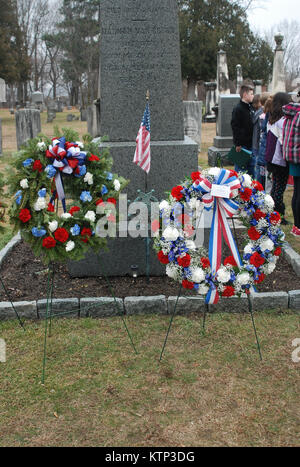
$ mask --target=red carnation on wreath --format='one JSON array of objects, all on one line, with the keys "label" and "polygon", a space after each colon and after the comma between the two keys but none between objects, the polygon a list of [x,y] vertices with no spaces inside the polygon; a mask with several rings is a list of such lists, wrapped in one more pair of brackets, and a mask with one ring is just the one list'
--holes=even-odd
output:
[{"label": "red carnation on wreath", "polygon": [[89,239],[92,235],[92,233],[91,229],[87,228],[83,228],[81,232],[82,239],[81,240],[85,243],[87,243]]},{"label": "red carnation on wreath", "polygon": [[172,197],[178,200],[179,201],[183,198],[184,194],[180,192],[184,189],[183,188],[182,186],[176,186],[178,187],[174,187],[171,192]]},{"label": "red carnation on wreath", "polygon": [[55,209],[53,204],[49,202],[48,205],[47,211],[50,212],[54,212]]},{"label": "red carnation on wreath", "polygon": [[281,247],[277,247],[274,252],[274,256],[280,256],[282,252],[282,251]]},{"label": "red carnation on wreath", "polygon": [[188,238],[193,236],[194,234],[194,227],[191,225],[185,225],[184,230],[184,234],[185,232],[186,237],[188,237]]},{"label": "red carnation on wreath", "polygon": [[104,204],[104,200],[102,199],[103,198],[96,200],[96,204],[95,202],[96,206]]},{"label": "red carnation on wreath", "polygon": [[93,155],[89,156],[88,160],[91,161],[100,161],[100,158],[98,156],[91,154]]},{"label": "red carnation on wreath", "polygon": [[264,189],[261,183],[255,180],[253,180],[252,184],[253,188],[257,190],[258,191],[264,191]]},{"label": "red carnation on wreath", "polygon": [[256,281],[254,281],[255,284],[259,284],[263,282],[265,280],[266,276],[264,273],[261,273],[259,277]]},{"label": "red carnation on wreath", "polygon": [[31,214],[29,210],[27,209],[22,209],[19,214],[19,219],[24,223],[28,222],[31,218]]},{"label": "red carnation on wreath", "polygon": [[200,260],[202,264],[202,267],[205,269],[210,267],[210,262],[208,258],[202,257]]},{"label": "red carnation on wreath", "polygon": [[184,268],[186,268],[190,265],[191,261],[191,256],[188,254],[187,254],[183,257],[178,257],[177,259],[178,265]]},{"label": "red carnation on wreath", "polygon": [[281,217],[279,213],[275,211],[276,212],[273,212],[270,216],[270,223],[274,225],[278,224],[281,220]]},{"label": "red carnation on wreath", "polygon": [[62,228],[58,228],[54,233],[55,239],[60,242],[63,243],[64,243],[68,240],[69,236],[69,234],[66,229]]},{"label": "red carnation on wreath", "polygon": [[234,287],[230,286],[226,286],[223,292],[222,291],[222,296],[225,297],[229,297],[234,296],[235,292],[235,291]]},{"label": "red carnation on wreath", "polygon": [[266,214],[259,209],[257,209],[254,214],[253,216],[255,220],[259,221],[261,219],[266,217]]},{"label": "red carnation on wreath", "polygon": [[249,188],[245,188],[243,192],[240,192],[240,196],[242,200],[247,202],[248,200],[249,202],[251,195],[252,197],[252,190]]},{"label": "red carnation on wreath", "polygon": [[177,216],[177,220],[183,224],[187,224],[189,223],[191,219],[189,215],[187,214],[180,214],[182,215]]},{"label": "red carnation on wreath", "polygon": [[189,290],[193,290],[194,288],[194,283],[190,281],[186,280],[184,280],[182,281],[182,285],[185,289]]},{"label": "red carnation on wreath", "polygon": [[256,230],[254,226],[252,226],[248,231],[248,235],[251,240],[258,240],[261,236],[261,234]]},{"label": "red carnation on wreath", "polygon": [[107,201],[107,203],[110,203],[115,205],[116,207],[117,200],[114,198],[108,198]]},{"label": "red carnation on wreath", "polygon": [[73,216],[74,213],[80,211],[80,207],[76,206],[72,206],[74,207],[70,208],[69,213],[70,214]]},{"label": "red carnation on wreath", "polygon": [[50,236],[49,236],[45,238],[44,237],[42,244],[42,246],[48,249],[53,248],[56,246],[56,242],[54,238]]},{"label": "red carnation on wreath", "polygon": [[254,265],[257,268],[261,266],[265,263],[265,259],[257,252],[256,252],[251,256],[250,260],[250,264]]},{"label": "red carnation on wreath", "polygon": [[38,171],[40,174],[43,171],[43,167],[40,160],[38,159],[34,162],[33,166],[33,170]]},{"label": "red carnation on wreath", "polygon": [[195,183],[195,181],[200,179],[200,172],[198,171],[196,172],[192,172],[191,174],[191,178]]},{"label": "red carnation on wreath", "polygon": [[161,252],[158,252],[157,256],[159,260],[162,264],[169,264],[170,261],[169,260],[168,255],[166,255],[162,252],[164,251],[159,251]]}]

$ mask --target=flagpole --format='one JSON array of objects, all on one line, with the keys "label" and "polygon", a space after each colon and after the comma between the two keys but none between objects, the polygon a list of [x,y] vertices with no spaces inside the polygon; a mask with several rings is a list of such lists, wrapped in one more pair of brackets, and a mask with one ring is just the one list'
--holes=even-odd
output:
[{"label": "flagpole", "polygon": [[[148,191],[148,174],[149,173],[145,172],[145,193],[149,192]],[[146,103],[149,103],[150,97],[150,93],[149,88],[146,93]]]}]

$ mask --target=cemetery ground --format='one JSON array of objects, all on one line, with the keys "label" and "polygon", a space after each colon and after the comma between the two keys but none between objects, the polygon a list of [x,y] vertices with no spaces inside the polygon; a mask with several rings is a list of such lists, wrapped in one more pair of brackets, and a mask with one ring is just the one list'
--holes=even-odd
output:
[{"label": "cemetery ground", "polygon": [[[44,321],[26,321],[25,333],[16,321],[0,321],[0,337],[6,341],[6,363],[0,363],[0,446],[179,446],[295,446],[299,444],[299,364],[292,360],[293,340],[299,338],[299,315],[290,311],[274,312],[266,310],[254,314],[263,357],[260,362],[249,314],[231,313],[209,314],[206,323],[206,333],[202,334],[202,313],[175,317],[163,360],[159,364],[159,357],[170,318],[162,315],[127,316],[126,321],[139,354],[134,353],[120,317],[101,319],[84,318],[76,319],[53,319],[52,334],[48,339],[45,385],[41,385],[44,333]],[[14,117],[5,110],[0,110],[3,132],[4,154],[0,161],[0,169],[7,165],[12,153],[16,150]],[[214,125],[203,125],[202,151],[199,156],[199,164],[203,167],[207,166],[207,147],[211,144],[215,131]],[[86,131],[86,122],[66,122],[66,112],[59,114],[54,122],[59,126],[76,128],[82,136]],[[42,116],[42,131],[49,135],[53,135],[53,124],[45,124],[46,116],[45,112]],[[292,189],[288,189],[286,195],[288,218],[292,222],[290,207]],[[287,240],[300,252],[297,240],[287,234]],[[8,225],[1,248],[12,234]]]}]

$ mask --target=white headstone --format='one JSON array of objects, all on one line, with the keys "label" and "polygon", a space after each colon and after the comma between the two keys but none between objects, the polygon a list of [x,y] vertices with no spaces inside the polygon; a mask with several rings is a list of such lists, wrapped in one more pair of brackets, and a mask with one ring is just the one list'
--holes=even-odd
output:
[{"label": "white headstone", "polygon": [[243,82],[243,76],[242,67],[239,63],[236,67],[237,75],[237,80],[236,93],[239,94],[240,92],[241,87]]},{"label": "white headstone", "polygon": [[6,85],[4,79],[0,78],[0,103],[2,102],[6,102]]},{"label": "white headstone", "polygon": [[226,53],[223,49],[223,48],[225,44],[223,40],[220,40],[219,44],[219,49],[217,63],[217,97],[221,94],[230,94],[229,79],[229,75],[227,61],[227,57]]},{"label": "white headstone", "polygon": [[278,92],[286,92],[285,72],[284,65],[284,50],[282,44],[284,37],[280,32],[274,38],[276,42],[276,46],[273,65],[272,93],[274,94]]}]

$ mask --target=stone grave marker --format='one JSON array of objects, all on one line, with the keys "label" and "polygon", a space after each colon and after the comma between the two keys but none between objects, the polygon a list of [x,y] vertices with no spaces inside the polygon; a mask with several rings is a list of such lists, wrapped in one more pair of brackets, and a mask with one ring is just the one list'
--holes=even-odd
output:
[{"label": "stone grave marker", "polygon": [[40,114],[39,110],[33,109],[23,109],[15,112],[16,128],[17,145],[18,151],[22,144],[26,143],[27,140],[36,137],[41,131],[41,123]]},{"label": "stone grave marker", "polygon": [[232,94],[230,95],[220,95],[219,98],[218,114],[217,123],[217,134],[214,140],[214,145],[208,149],[208,159],[209,165],[214,166],[216,163],[216,159],[219,153],[223,160],[224,164],[231,163],[223,158],[229,151],[233,145],[233,139],[231,125],[232,114],[233,108],[237,105],[240,100],[240,96],[237,94]]}]

